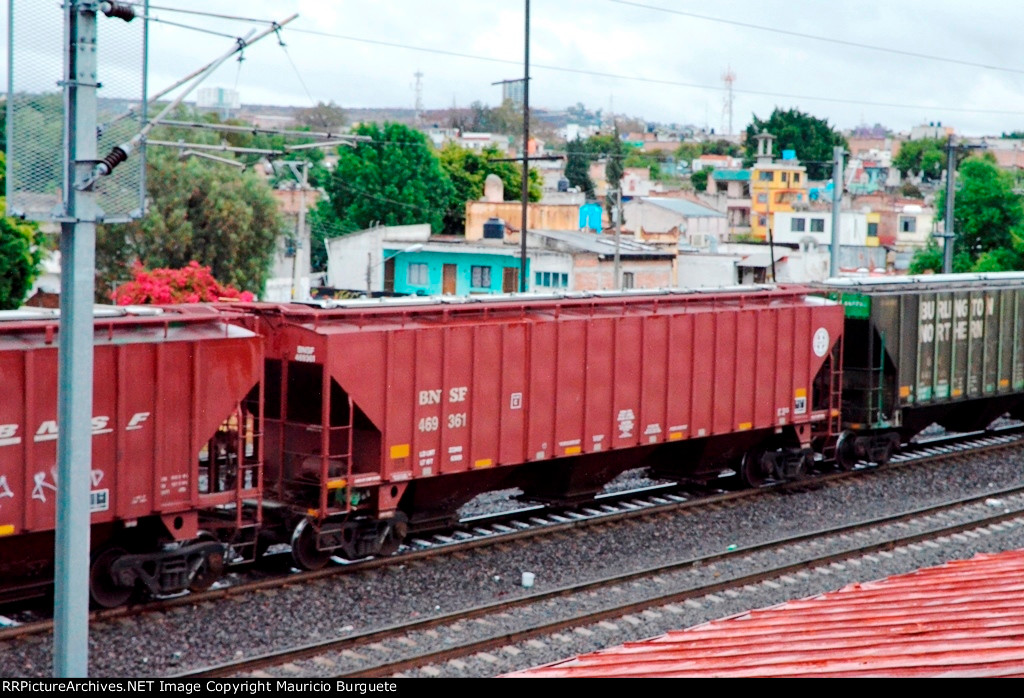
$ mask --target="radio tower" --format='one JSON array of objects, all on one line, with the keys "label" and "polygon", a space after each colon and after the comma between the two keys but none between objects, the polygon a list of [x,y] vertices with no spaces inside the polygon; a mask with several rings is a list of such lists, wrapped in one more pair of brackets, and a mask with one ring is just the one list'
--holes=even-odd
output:
[{"label": "radio tower", "polygon": [[415,119],[418,124],[422,119],[423,106],[422,99],[422,79],[424,75],[419,69],[414,73],[415,81]]},{"label": "radio tower", "polygon": [[731,136],[733,133],[733,83],[735,82],[736,76],[729,66],[723,75],[722,79],[726,87],[726,93],[724,99],[723,111],[727,121],[727,130],[726,135]]}]

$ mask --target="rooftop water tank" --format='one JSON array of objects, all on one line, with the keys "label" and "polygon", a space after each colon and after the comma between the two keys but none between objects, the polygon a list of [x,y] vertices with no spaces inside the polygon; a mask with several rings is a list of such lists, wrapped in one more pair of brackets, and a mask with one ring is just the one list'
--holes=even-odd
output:
[{"label": "rooftop water tank", "polygon": [[557,192],[568,192],[570,183],[568,179],[563,177],[558,180],[557,185]]},{"label": "rooftop water tank", "polygon": [[502,219],[491,217],[483,224],[483,237],[486,239],[503,239],[505,234],[505,223]]}]

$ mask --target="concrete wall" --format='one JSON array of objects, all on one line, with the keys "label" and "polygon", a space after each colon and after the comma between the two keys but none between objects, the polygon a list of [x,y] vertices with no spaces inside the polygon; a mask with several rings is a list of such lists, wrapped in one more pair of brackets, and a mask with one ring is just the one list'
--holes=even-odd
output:
[{"label": "concrete wall", "polygon": [[383,267],[380,263],[381,259],[381,242],[382,232],[370,231],[330,239],[326,242],[328,250],[328,286],[339,289],[367,290],[367,264],[371,266],[370,279],[370,291],[381,291],[383,287]]},{"label": "concrete wall", "polygon": [[[594,254],[576,254],[573,259],[573,290],[586,291],[615,290],[614,272],[614,260],[603,260]],[[639,260],[621,259],[621,273],[633,273],[633,288],[663,288],[675,286],[675,275],[673,259],[668,258],[652,260]]]},{"label": "concrete wall", "polygon": [[728,219],[724,216],[697,216],[687,217],[681,214],[651,203],[637,200],[625,203],[623,209],[624,227],[628,230],[633,231],[639,240],[645,241],[655,239],[660,235],[679,232],[679,238],[693,245],[695,240],[702,243],[709,237],[717,237],[720,241],[728,235]]},{"label": "concrete wall", "polygon": [[[466,204],[466,239],[470,241],[480,240],[483,236],[483,225],[490,217],[500,218],[517,229],[521,226],[521,202],[495,202],[471,201]],[[579,231],[579,205],[554,205],[531,203],[528,206],[528,228],[536,229]]]}]

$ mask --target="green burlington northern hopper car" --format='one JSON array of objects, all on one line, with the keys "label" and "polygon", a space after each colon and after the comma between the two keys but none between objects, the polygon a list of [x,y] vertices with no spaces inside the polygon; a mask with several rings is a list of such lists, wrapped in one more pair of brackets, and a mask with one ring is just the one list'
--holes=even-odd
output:
[{"label": "green burlington northern hopper car", "polygon": [[953,432],[983,429],[1004,413],[1019,419],[1024,399],[1024,273],[1009,273],[931,275],[864,279],[832,279],[822,284],[828,297],[840,301],[846,309],[843,369],[843,420],[846,431],[837,448],[837,461],[863,459],[885,462],[901,441],[907,440],[934,422]]}]

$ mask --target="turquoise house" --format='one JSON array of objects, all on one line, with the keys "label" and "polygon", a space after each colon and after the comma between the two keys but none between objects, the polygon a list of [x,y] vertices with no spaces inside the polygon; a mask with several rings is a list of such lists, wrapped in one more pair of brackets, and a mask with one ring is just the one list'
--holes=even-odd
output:
[{"label": "turquoise house", "polygon": [[[392,248],[385,245],[383,250],[386,266],[393,265],[393,269],[384,268],[384,289],[400,294],[433,295],[445,294],[450,295],[493,294],[519,291],[520,260],[516,249],[495,249],[471,244],[429,243],[420,251],[403,253],[401,248]],[[527,278],[529,278],[529,258],[527,264]]]}]

